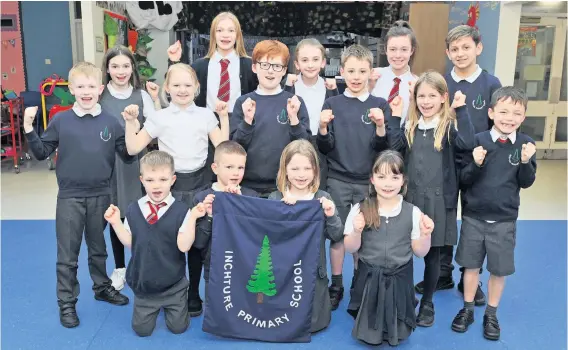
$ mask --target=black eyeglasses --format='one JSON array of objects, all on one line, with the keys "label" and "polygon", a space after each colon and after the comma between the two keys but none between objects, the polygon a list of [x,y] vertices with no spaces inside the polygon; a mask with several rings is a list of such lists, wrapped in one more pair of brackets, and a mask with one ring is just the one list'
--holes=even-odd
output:
[{"label": "black eyeglasses", "polygon": [[268,62],[255,62],[259,64],[260,68],[264,70],[269,70],[271,66],[274,72],[280,72],[285,68],[283,65],[279,64],[272,64]]}]

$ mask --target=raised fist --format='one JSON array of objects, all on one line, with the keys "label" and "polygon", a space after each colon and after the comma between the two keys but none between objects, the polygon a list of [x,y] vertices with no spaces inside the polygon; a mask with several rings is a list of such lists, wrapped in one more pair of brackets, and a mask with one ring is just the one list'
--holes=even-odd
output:
[{"label": "raised fist", "polygon": [[120,211],[119,208],[112,204],[111,204],[104,214],[104,218],[112,225],[116,224],[121,223],[120,215]]},{"label": "raised fist", "polygon": [[325,129],[323,128],[327,128],[328,124],[334,119],[334,117],[332,113],[332,110],[328,109],[324,110],[322,110],[320,114],[320,128]]},{"label": "raised fist", "polygon": [[527,143],[522,145],[521,160],[522,163],[528,163],[531,158],[536,152],[536,146],[532,143]]},{"label": "raised fist", "polygon": [[477,146],[473,151],[473,156],[475,163],[479,166],[481,166],[482,165],[486,155],[487,154],[487,150],[486,150],[481,146]]},{"label": "raised fist", "polygon": [[139,114],[139,109],[138,105],[136,105],[132,104],[132,105],[127,106],[122,113],[123,118],[127,121],[132,121],[137,119]]},{"label": "raised fist", "polygon": [[244,119],[248,124],[252,125],[253,122],[256,109],[256,102],[250,98],[248,98],[243,102],[242,107],[244,115]]},{"label": "raised fist", "polygon": [[465,105],[466,103],[466,97],[461,91],[457,91],[454,96],[454,98],[452,103],[451,108],[455,109]]},{"label": "raised fist", "polygon": [[38,110],[38,106],[33,106],[31,107],[27,107],[24,112],[24,118],[23,122],[24,126],[24,129],[33,129],[33,123]]},{"label": "raised fist", "polygon": [[148,93],[151,97],[153,101],[156,101],[158,98],[159,89],[159,85],[155,84],[154,82],[148,81],[146,83],[146,89]]},{"label": "raised fist", "polygon": [[289,118],[297,117],[301,104],[301,103],[297,96],[295,94],[293,97],[288,99],[287,102],[287,113]]},{"label": "raised fist", "polygon": [[218,100],[216,103],[215,110],[216,113],[220,116],[224,117],[228,117],[228,105],[226,102]]},{"label": "raised fist", "polygon": [[179,62],[181,58],[182,52],[181,44],[179,40],[178,41],[169,47],[167,51],[168,57],[172,62]]},{"label": "raised fist", "polygon": [[334,215],[335,213],[335,207],[334,202],[324,197],[320,197],[320,202],[324,211],[324,213],[326,217],[330,217]]},{"label": "raised fist", "polygon": [[430,236],[433,231],[434,227],[434,223],[427,215],[423,214],[422,213],[419,226],[420,228],[420,232],[421,236]]},{"label": "raised fist", "polygon": [[371,108],[368,115],[371,120],[379,127],[384,126],[384,116],[383,111],[379,108]]},{"label": "raised fist", "polygon": [[335,79],[331,78],[327,78],[326,80],[325,78],[325,85],[326,89],[330,90],[334,90],[337,89],[337,84]]},{"label": "raised fist", "polygon": [[358,213],[355,217],[353,221],[353,226],[354,232],[360,234],[363,230],[365,226],[365,219],[363,214],[362,213]]},{"label": "raised fist", "polygon": [[402,117],[404,103],[401,97],[401,96],[398,95],[391,101],[389,105],[391,109],[392,116],[395,117]]},{"label": "raised fist", "polygon": [[298,76],[295,74],[288,74],[287,76],[286,85],[289,86],[294,86],[294,85],[298,80]]}]

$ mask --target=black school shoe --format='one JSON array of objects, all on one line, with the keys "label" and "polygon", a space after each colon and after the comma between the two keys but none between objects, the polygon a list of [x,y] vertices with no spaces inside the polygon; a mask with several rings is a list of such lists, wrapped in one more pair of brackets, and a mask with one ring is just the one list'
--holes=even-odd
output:
[{"label": "black school shoe", "polygon": [[100,301],[104,301],[114,305],[118,305],[121,306],[129,304],[129,298],[119,292],[112,286],[108,286],[108,287],[100,292],[95,293],[95,299]]},{"label": "black school shoe", "polygon": [[494,341],[499,340],[500,336],[500,328],[498,320],[495,315],[484,315],[483,325],[484,327],[484,332],[483,334],[486,339],[492,340]]},{"label": "black school shoe", "polygon": [[332,284],[329,288],[329,292],[332,311],[336,310],[338,308],[339,304],[343,298],[344,294],[344,288]]},{"label": "black school shoe", "polygon": [[192,317],[197,317],[201,315],[203,311],[202,302],[202,301],[199,296],[195,297],[189,297],[188,300],[188,312],[191,318]]},{"label": "black school shoe", "polygon": [[61,325],[67,328],[73,328],[78,326],[80,322],[76,312],[75,305],[73,304],[62,304],[59,311],[60,321]]},{"label": "black school shoe", "polygon": [[425,301],[421,301],[418,315],[416,319],[416,322],[417,326],[424,327],[431,327],[434,323],[434,317],[435,313],[434,310],[434,306],[432,302]]},{"label": "black school shoe", "polygon": [[[437,282],[436,289],[437,290],[442,290],[453,289],[455,285],[454,281],[453,281],[452,277],[448,276],[449,277],[440,277]],[[422,281],[415,285],[415,289],[416,293],[421,294],[423,294],[424,290],[424,281]]]},{"label": "black school shoe", "polygon": [[[482,284],[480,281],[475,294],[474,301],[475,306],[482,306],[486,304],[486,297],[484,293],[481,288]],[[463,278],[458,284],[457,288],[459,292],[463,294]]]},{"label": "black school shoe", "polygon": [[451,329],[459,333],[463,333],[467,331],[469,326],[474,322],[474,315],[473,311],[465,308],[462,308],[458,313],[452,322]]}]

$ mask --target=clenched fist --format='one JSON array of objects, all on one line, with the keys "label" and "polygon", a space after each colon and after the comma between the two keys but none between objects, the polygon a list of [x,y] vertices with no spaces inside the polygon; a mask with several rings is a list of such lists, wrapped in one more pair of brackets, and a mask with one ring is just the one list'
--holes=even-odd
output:
[{"label": "clenched fist", "polygon": [[331,78],[327,78],[326,80],[325,78],[325,85],[326,89],[330,90],[334,90],[338,88],[337,87],[336,79]]},{"label": "clenched fist", "polygon": [[522,163],[528,163],[533,155],[536,153],[536,146],[532,143],[527,143],[522,145],[521,160]]},{"label": "clenched fist", "polygon": [[358,213],[355,217],[353,221],[353,228],[354,232],[358,234],[362,233],[363,230],[365,226],[365,219],[363,214],[362,213]]},{"label": "clenched fist", "polygon": [[191,213],[194,219],[197,219],[202,217],[206,215],[207,214],[206,207],[203,203],[199,203],[194,207],[192,208]]},{"label": "clenched fist", "polygon": [[486,150],[481,146],[477,146],[473,151],[473,156],[475,163],[479,166],[481,166],[482,165],[486,155],[487,154],[487,150]]},{"label": "clenched fist", "polygon": [[153,101],[156,101],[158,99],[159,87],[158,85],[153,82],[149,81],[147,81],[146,84],[146,89],[148,93],[151,97]]},{"label": "clenched fist", "polygon": [[104,214],[104,217],[111,225],[115,225],[121,223],[120,215],[120,211],[119,208],[112,204],[111,204]]},{"label": "clenched fist", "polygon": [[251,126],[253,122],[256,109],[256,102],[250,98],[248,98],[243,102],[242,106],[244,117],[245,122],[247,122]]},{"label": "clenched fist", "polygon": [[328,125],[334,118],[333,113],[332,115],[332,110],[328,109],[324,110],[322,110],[320,114],[320,128],[322,129],[326,129]]},{"label": "clenched fist", "polygon": [[202,203],[204,204],[205,208],[206,211],[209,216],[212,216],[212,206],[214,201],[215,195],[213,194],[209,194],[204,200]]},{"label": "clenched fist", "polygon": [[376,125],[376,126],[380,127],[384,126],[384,116],[383,111],[379,108],[371,108],[369,112],[369,117]]},{"label": "clenched fist", "polygon": [[451,108],[456,109],[466,104],[466,95],[464,95],[461,91],[457,91],[454,96],[453,102],[452,103]]},{"label": "clenched fist", "polygon": [[320,197],[320,202],[324,211],[324,213],[326,217],[330,217],[334,215],[335,213],[335,207],[334,202],[324,197]]},{"label": "clenched fist", "polygon": [[215,107],[215,111],[219,116],[224,117],[228,117],[228,105],[226,102],[218,100],[216,103]]},{"label": "clenched fist", "polygon": [[288,74],[287,76],[286,85],[289,86],[294,86],[294,85],[298,80],[298,76],[295,74]]},{"label": "clenched fist", "polygon": [[127,106],[122,113],[122,115],[125,121],[132,121],[137,119],[139,114],[139,109],[138,105],[136,105],[132,104],[132,105]]},{"label": "clenched fist", "polygon": [[291,120],[290,119],[291,123],[295,117],[297,120],[297,118],[301,103],[297,96],[295,94],[293,97],[288,99],[287,102],[287,112],[288,116]]},{"label": "clenched fist", "polygon": [[430,236],[433,231],[434,227],[434,223],[427,215],[423,214],[422,213],[419,226],[420,228],[420,232],[421,236]]},{"label": "clenched fist", "polygon": [[292,205],[296,204],[297,200],[297,198],[293,196],[287,195],[285,195],[282,199],[283,202],[288,205]]},{"label": "clenched fist", "polygon": [[392,116],[401,118],[402,116],[403,111],[404,103],[401,97],[402,96],[396,96],[391,102],[389,105],[391,109]]},{"label": "clenched fist", "polygon": [[33,129],[33,123],[38,110],[38,106],[31,106],[33,107],[28,107],[25,109],[24,116],[23,124],[24,130],[27,133],[32,131]]},{"label": "clenched fist", "polygon": [[181,58],[182,52],[181,44],[179,40],[178,41],[169,47],[167,51],[168,57],[172,62],[179,62]]}]

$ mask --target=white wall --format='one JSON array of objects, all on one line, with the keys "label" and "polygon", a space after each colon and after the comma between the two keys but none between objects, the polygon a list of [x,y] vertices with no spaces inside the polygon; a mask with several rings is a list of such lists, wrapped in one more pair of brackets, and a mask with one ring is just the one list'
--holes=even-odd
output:
[{"label": "white wall", "polygon": [[81,1],[82,23],[83,45],[84,54],[83,55],[85,61],[90,62],[99,67],[102,66],[104,55],[104,46],[103,48],[103,52],[98,52],[96,49],[96,37],[100,38],[104,41],[104,10],[96,5],[95,1]]},{"label": "white wall", "polygon": [[503,86],[512,86],[514,82],[516,56],[517,54],[517,47],[521,16],[522,2],[501,2],[500,6],[499,27],[497,35],[497,44],[495,62],[495,70],[494,75],[498,77]]},{"label": "white wall", "polygon": [[153,28],[149,30],[150,37],[154,40],[150,43],[151,49],[148,53],[147,59],[151,66],[157,69],[152,78],[155,79],[157,84],[162,85],[168,66],[168,62],[167,49],[173,42],[174,35],[173,31],[168,31],[166,32]]}]

